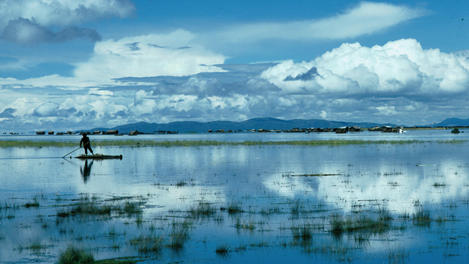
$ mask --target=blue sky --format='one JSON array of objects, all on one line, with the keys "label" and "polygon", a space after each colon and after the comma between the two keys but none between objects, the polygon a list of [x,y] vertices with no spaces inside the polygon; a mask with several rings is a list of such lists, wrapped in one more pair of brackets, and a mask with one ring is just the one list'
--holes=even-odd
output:
[{"label": "blue sky", "polygon": [[386,122],[409,125],[429,124],[450,117],[468,118],[469,58],[469,2],[460,0],[448,1],[354,1],[337,0],[325,1],[232,1],[64,0],[0,0],[0,131],[63,130],[110,126],[142,121],[152,122],[233,120],[237,121],[266,116],[288,119],[302,118],[307,119],[320,118],[332,120]]}]

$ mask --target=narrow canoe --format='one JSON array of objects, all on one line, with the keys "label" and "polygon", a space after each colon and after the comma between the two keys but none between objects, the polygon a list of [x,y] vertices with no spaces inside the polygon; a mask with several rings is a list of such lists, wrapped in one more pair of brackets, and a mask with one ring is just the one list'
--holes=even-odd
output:
[{"label": "narrow canoe", "polygon": [[80,159],[93,159],[97,160],[102,159],[121,159],[124,157],[121,155],[110,155],[98,154],[94,154],[92,155],[80,155],[75,157],[75,158]]}]

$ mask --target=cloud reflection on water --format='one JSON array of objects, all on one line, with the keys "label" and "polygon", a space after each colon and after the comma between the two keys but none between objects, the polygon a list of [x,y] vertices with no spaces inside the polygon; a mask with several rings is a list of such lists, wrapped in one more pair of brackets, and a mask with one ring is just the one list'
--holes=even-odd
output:
[{"label": "cloud reflection on water", "polygon": [[[449,201],[459,199],[464,199],[469,194],[469,177],[468,168],[451,159],[445,159],[436,164],[417,164],[412,167],[406,166],[399,167],[387,165],[382,165],[373,169],[352,174],[332,176],[298,176],[281,173],[272,174],[263,181],[266,188],[277,193],[278,195],[290,198],[311,197],[341,209],[345,212],[350,212],[358,205],[379,205],[386,208],[395,213],[413,213],[419,208],[414,205],[419,204],[426,206],[436,206]],[[335,173],[339,171],[349,171],[348,165],[328,163],[317,168],[318,172],[329,173]]]}]

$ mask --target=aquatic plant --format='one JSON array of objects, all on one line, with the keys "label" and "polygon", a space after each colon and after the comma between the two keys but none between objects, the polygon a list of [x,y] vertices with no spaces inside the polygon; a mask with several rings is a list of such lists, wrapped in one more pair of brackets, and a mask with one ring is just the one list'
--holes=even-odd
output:
[{"label": "aquatic plant", "polygon": [[391,227],[389,218],[381,217],[375,220],[367,216],[361,216],[357,218],[350,218],[344,219],[338,216],[333,216],[331,223],[331,229],[330,231],[334,236],[339,237],[345,232],[347,233],[364,232],[362,233],[378,234],[383,233],[389,231]]},{"label": "aquatic plant", "polygon": [[181,223],[175,222],[172,223],[172,228],[170,234],[169,233],[170,240],[169,244],[166,246],[173,250],[176,251],[183,249],[185,243],[189,238],[189,232],[192,226],[192,222],[186,221],[185,221]]},{"label": "aquatic plant", "polygon": [[187,185],[187,183],[183,181],[178,181],[176,184],[177,187],[182,187]]},{"label": "aquatic plant", "polygon": [[433,187],[437,188],[440,187],[444,187],[447,185],[445,183],[441,183],[435,182],[433,185]]},{"label": "aquatic plant", "polygon": [[226,208],[220,208],[221,211],[226,210],[229,215],[233,215],[237,214],[242,213],[244,212],[241,206],[236,204],[231,204]]},{"label": "aquatic plant", "polygon": [[229,251],[229,248],[227,246],[223,245],[219,246],[218,246],[215,251],[217,255],[221,256],[225,256],[228,255]]},{"label": "aquatic plant", "polygon": [[58,263],[61,264],[83,264],[94,263],[94,257],[83,249],[79,249],[72,246],[70,246],[60,255]]},{"label": "aquatic plant", "polygon": [[295,241],[299,241],[303,243],[308,243],[312,240],[313,236],[313,229],[310,225],[304,224],[302,226],[296,227],[292,227],[291,229],[293,238]]},{"label": "aquatic plant", "polygon": [[409,254],[409,253],[402,249],[394,249],[387,253],[388,263],[398,264],[400,263],[404,263],[408,262],[405,260],[408,258]]},{"label": "aquatic plant", "polygon": [[144,260],[136,257],[120,257],[118,258],[109,259],[99,260],[95,261],[94,264],[132,264],[139,263],[137,262]]},{"label": "aquatic plant", "polygon": [[419,209],[417,212],[412,215],[412,220],[413,224],[419,226],[423,226],[427,227],[430,226],[432,219],[431,219],[429,211],[423,210],[424,209]]},{"label": "aquatic plant", "polygon": [[215,208],[210,204],[206,202],[199,202],[197,206],[195,207],[191,207],[188,211],[191,217],[195,218],[208,217],[213,216],[216,212]]},{"label": "aquatic plant", "polygon": [[35,208],[39,207],[39,203],[37,197],[35,197],[32,202],[25,203],[23,206],[26,208],[28,208],[35,207]]},{"label": "aquatic plant", "polygon": [[154,235],[150,235],[148,236],[140,236],[136,238],[129,241],[130,245],[131,245],[137,248],[140,253],[147,254],[158,254],[162,251],[163,243],[164,239],[162,237]]},{"label": "aquatic plant", "polygon": [[126,201],[121,211],[121,212],[126,214],[130,216],[131,215],[141,214],[143,211],[141,207],[141,206],[143,202],[132,202]]}]

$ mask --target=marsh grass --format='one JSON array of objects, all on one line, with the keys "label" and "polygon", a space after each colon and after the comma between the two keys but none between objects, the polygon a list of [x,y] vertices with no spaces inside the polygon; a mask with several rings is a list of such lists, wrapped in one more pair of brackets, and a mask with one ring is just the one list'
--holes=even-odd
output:
[{"label": "marsh grass", "polygon": [[432,220],[430,216],[430,212],[422,209],[419,209],[417,212],[412,215],[412,221],[414,225],[418,226],[429,227],[431,223]]},{"label": "marsh grass", "polygon": [[220,211],[225,211],[230,215],[234,215],[239,214],[244,212],[244,211],[240,205],[236,204],[232,203],[234,204],[231,204],[227,207],[222,207],[221,206]]},{"label": "marsh grass", "polygon": [[221,245],[217,247],[215,251],[217,255],[224,257],[227,256],[230,251],[229,247],[228,247],[225,245]]},{"label": "marsh grass", "polygon": [[255,223],[251,221],[247,221],[245,222],[243,221],[239,218],[237,218],[234,227],[238,230],[247,230],[252,232],[252,231],[256,230],[256,225]]},{"label": "marsh grass", "polygon": [[18,249],[20,252],[24,250],[28,250],[32,252],[34,254],[39,254],[44,250],[51,247],[50,245],[43,244],[39,242],[35,242],[27,246],[19,246]]},{"label": "marsh grass", "polygon": [[390,231],[391,227],[390,218],[383,217],[379,217],[375,220],[367,216],[360,216],[356,218],[349,217],[345,219],[339,216],[333,216],[330,224],[331,226],[330,232],[334,235],[333,236],[338,238],[342,236],[342,234],[346,233],[350,234],[357,233],[380,234]]},{"label": "marsh grass", "polygon": [[113,208],[109,205],[100,205],[93,202],[84,202],[86,203],[81,203],[74,206],[71,210],[67,211],[64,211],[58,214],[58,215],[63,217],[68,216],[74,216],[79,215],[83,216],[88,215],[110,215]]},{"label": "marsh grass", "polygon": [[144,203],[145,202],[140,201],[136,202],[126,201],[123,207],[119,209],[121,214],[126,214],[129,216],[134,215],[138,215],[142,213],[143,211],[141,207]]},{"label": "marsh grass", "polygon": [[73,216],[110,216],[114,214],[121,215],[125,215],[129,217],[134,216],[140,216],[143,211],[142,206],[146,203],[144,200],[134,201],[125,201],[124,203],[114,202],[117,201],[122,201],[127,199],[120,199],[102,200],[97,197],[81,196],[75,203],[68,205],[62,205],[66,208],[57,212],[57,217],[62,218]]},{"label": "marsh grass", "polygon": [[15,204],[12,204],[4,202],[1,206],[0,204],[0,211],[5,210],[15,210],[20,208],[20,206]]},{"label": "marsh grass", "polygon": [[292,236],[294,241],[298,241],[304,244],[308,244],[312,241],[314,230],[310,225],[304,224],[304,225],[297,227],[293,227],[291,228]]},{"label": "marsh grass", "polygon": [[288,177],[324,177],[337,176],[341,176],[344,174],[332,173],[312,173],[308,174],[286,174],[281,176]]},{"label": "marsh grass", "polygon": [[38,208],[40,205],[38,201],[37,197],[35,197],[32,202],[25,203],[23,206],[23,207],[28,208]]},{"label": "marsh grass", "polygon": [[402,249],[397,249],[399,250],[393,250],[387,253],[388,263],[395,264],[401,264],[406,263],[407,258],[409,257],[409,253]]},{"label": "marsh grass", "polygon": [[148,235],[150,236],[140,236],[136,238],[129,241],[130,245],[131,245],[137,248],[140,253],[147,254],[160,254],[163,247],[164,239],[160,236],[152,235]]},{"label": "marsh grass", "polygon": [[83,264],[88,264],[94,263],[94,257],[89,253],[82,249],[79,249],[72,246],[70,246],[60,255],[58,263],[61,264],[74,264],[78,263]]},{"label": "marsh grass", "polygon": [[190,238],[189,231],[191,230],[192,226],[192,222],[186,221],[185,221],[181,223],[177,222],[173,222],[171,231],[169,235],[169,243],[167,247],[175,251],[179,251],[183,249],[185,242]]},{"label": "marsh grass", "polygon": [[119,257],[121,258],[117,258],[100,260],[95,261],[94,264],[134,264],[140,262],[138,261],[142,261],[142,259],[134,257]]},{"label": "marsh grass", "polygon": [[204,202],[199,202],[197,206],[193,207],[191,207],[188,211],[191,217],[194,218],[204,218],[211,217],[216,214],[216,210],[210,203]]},{"label": "marsh grass", "polygon": [[[439,140],[435,141],[413,140],[305,140],[283,141],[240,141],[236,142],[230,141],[196,140],[154,141],[156,140],[93,140],[93,146],[117,146],[140,147],[171,147],[210,146],[248,146],[271,145],[290,145],[313,146],[329,146],[352,145],[387,144],[415,144],[428,143],[457,144],[466,142],[466,140]],[[2,140],[0,143],[0,148],[17,147],[35,147],[39,148],[44,147],[76,147],[77,143],[76,141],[45,141],[23,140]]]}]

